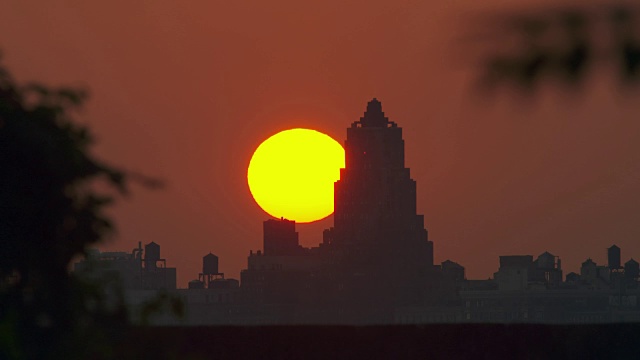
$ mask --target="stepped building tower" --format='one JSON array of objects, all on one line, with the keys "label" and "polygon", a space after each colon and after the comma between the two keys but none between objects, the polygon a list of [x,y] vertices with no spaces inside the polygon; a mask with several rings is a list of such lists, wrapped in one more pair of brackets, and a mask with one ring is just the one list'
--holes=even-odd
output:
[{"label": "stepped building tower", "polygon": [[[428,240],[428,233],[424,226],[424,217],[417,214],[416,199],[416,182],[410,178],[410,169],[405,167],[404,144],[402,129],[394,122],[385,117],[380,101],[374,98],[368,104],[364,116],[347,128],[347,138],[344,145],[346,154],[345,168],[341,170],[340,180],[335,183],[334,227],[325,232],[324,242],[332,255],[334,270],[338,273],[344,288],[352,289],[353,293],[346,297],[356,299],[361,309],[363,304],[370,304],[374,313],[383,308],[422,303],[427,299],[434,272],[433,259],[433,242]],[[369,319],[377,319],[370,314],[362,314]]]},{"label": "stepped building tower", "polygon": [[307,249],[299,246],[294,222],[285,219],[265,221],[264,252],[250,253],[247,269],[241,273],[243,289],[253,304],[262,304],[274,318],[274,322],[289,323],[329,323],[374,324],[392,323],[395,310],[401,308],[428,304],[437,295],[438,273],[433,264],[433,243],[429,240],[422,215],[416,213],[416,182],[410,178],[410,171],[405,165],[402,129],[385,117],[380,101],[374,98],[368,105],[363,117],[348,128],[345,144],[346,162],[335,185],[334,212],[334,226],[324,231],[323,241],[319,247]]},{"label": "stepped building tower", "polygon": [[416,203],[416,182],[410,178],[410,169],[405,168],[403,131],[395,122],[389,121],[382,111],[381,103],[375,97],[368,105],[363,117],[353,123],[347,130],[347,138],[345,142],[346,166],[341,170],[340,179],[335,185],[335,198],[334,227],[331,231],[333,247],[344,249],[349,252],[384,255],[385,263],[397,265],[401,268],[422,269],[433,267],[433,243],[429,242],[423,216],[417,214]]}]

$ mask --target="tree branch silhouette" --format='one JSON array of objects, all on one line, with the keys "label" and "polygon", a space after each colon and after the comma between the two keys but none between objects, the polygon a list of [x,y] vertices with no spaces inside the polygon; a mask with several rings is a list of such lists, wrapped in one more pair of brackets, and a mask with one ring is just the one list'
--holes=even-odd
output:
[{"label": "tree branch silhouette", "polygon": [[106,347],[106,334],[127,325],[127,316],[121,294],[107,307],[103,292],[98,287],[84,283],[69,273],[70,262],[76,257],[84,254],[88,246],[99,242],[114,229],[113,223],[104,213],[105,208],[114,201],[113,195],[98,192],[92,185],[93,181],[101,179],[119,194],[126,194],[131,180],[137,180],[145,185],[158,186],[158,181],[139,174],[129,173],[107,165],[93,157],[89,152],[95,140],[88,128],[74,122],[75,113],[84,105],[88,95],[85,90],[64,87],[54,88],[35,83],[23,85],[16,82],[4,65],[0,62],[0,358],[93,358],[98,352],[101,359],[109,356],[101,353]]},{"label": "tree branch silhouette", "polygon": [[[615,70],[622,85],[636,85],[640,79],[640,36],[637,30],[639,7],[634,5],[622,5],[594,7],[587,4],[570,7],[557,7],[534,11],[507,12],[501,15],[492,15],[488,21],[482,22],[482,28],[490,30],[491,47],[498,45],[498,51],[494,50],[484,51],[480,61],[480,85],[487,90],[506,85],[529,91],[534,89],[541,82],[552,78],[559,79],[570,85],[579,85],[592,72],[604,67],[609,67]],[[516,41],[508,41],[507,36],[516,37]],[[597,38],[605,34],[605,42]],[[472,32],[481,32],[479,28],[473,28]]]}]

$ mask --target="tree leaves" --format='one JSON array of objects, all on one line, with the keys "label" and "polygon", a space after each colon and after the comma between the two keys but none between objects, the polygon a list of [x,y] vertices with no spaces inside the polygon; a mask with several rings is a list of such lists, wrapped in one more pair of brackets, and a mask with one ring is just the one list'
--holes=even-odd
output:
[{"label": "tree leaves", "polygon": [[[600,67],[613,67],[618,74],[621,84],[634,84],[640,80],[640,42],[637,30],[637,9],[629,5],[598,8],[579,6],[571,8],[556,8],[520,13],[510,13],[491,17],[490,22],[484,24],[483,29],[489,28],[492,35],[488,37],[490,44],[484,41],[488,48],[481,57],[481,85],[488,88],[506,85],[533,91],[539,82],[557,78],[568,85],[579,85],[590,73]],[[600,38],[606,34],[604,41]]]},{"label": "tree leaves", "polygon": [[122,193],[126,192],[128,177],[124,171],[108,166],[91,156],[89,150],[94,138],[88,128],[74,122],[74,115],[87,99],[87,90],[67,88],[51,88],[34,82],[22,87],[10,75],[6,68],[0,65],[0,328],[10,341],[7,348],[0,348],[0,357],[11,355],[32,358],[52,357],[76,351],[79,343],[74,336],[81,334],[76,329],[86,320],[125,323],[123,306],[108,313],[102,305],[99,312],[85,305],[92,294],[78,290],[78,282],[67,272],[72,258],[84,253],[87,246],[98,242],[113,230],[112,222],[104,213],[104,208],[113,202],[112,195],[97,192],[91,184],[94,179],[103,178],[110,187]]}]

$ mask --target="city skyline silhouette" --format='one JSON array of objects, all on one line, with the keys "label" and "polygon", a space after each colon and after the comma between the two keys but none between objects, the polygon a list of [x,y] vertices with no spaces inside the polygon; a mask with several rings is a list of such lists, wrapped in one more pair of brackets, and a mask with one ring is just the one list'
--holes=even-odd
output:
[{"label": "city skyline silhouette", "polygon": [[263,221],[263,247],[250,250],[246,267],[240,272],[240,278],[226,277],[220,266],[219,257],[210,252],[202,258],[202,272],[185,286],[176,282],[176,268],[168,267],[157,243],[151,241],[143,250],[140,244],[132,253],[95,252],[85,261],[76,264],[77,274],[90,276],[92,266],[100,274],[112,271],[122,279],[132,313],[160,289],[176,294],[185,302],[187,318],[182,320],[160,320],[156,325],[366,325],[458,323],[592,324],[639,321],[640,317],[638,306],[640,266],[633,258],[623,262],[620,247],[613,245],[607,249],[607,263],[598,265],[589,256],[577,271],[565,272],[561,257],[546,251],[538,256],[509,254],[499,256],[499,268],[488,280],[467,277],[465,266],[449,259],[434,265],[434,242],[429,240],[424,217],[417,213],[416,195],[417,183],[410,176],[410,168],[405,164],[403,128],[386,116],[378,99],[374,97],[367,105],[364,115],[348,127],[344,145],[346,161],[334,186],[335,212],[333,226],[323,230],[323,242],[314,247],[301,246],[295,221],[282,218]]},{"label": "city skyline silhouette", "polygon": [[[269,134],[295,127],[315,128],[343,142],[345,125],[362,112],[362,102],[375,96],[384,100],[385,108],[406,131],[406,159],[418,184],[418,212],[426,216],[431,237],[439,242],[433,255],[436,264],[450,258],[465,265],[471,278],[492,277],[498,256],[505,254],[540,254],[545,251],[562,255],[565,268],[578,269],[586,257],[605,264],[605,249],[615,243],[630,254],[639,253],[637,221],[639,197],[637,190],[640,125],[634,95],[611,89],[618,75],[598,71],[575,91],[543,83],[539,93],[523,99],[507,90],[485,98],[486,90],[473,87],[479,70],[474,62],[474,46],[461,44],[457,35],[471,25],[466,13],[509,10],[499,1],[479,3],[468,0],[454,4],[347,4],[326,2],[307,9],[285,0],[245,9],[237,3],[203,4],[187,8],[171,3],[131,5],[116,1],[105,4],[83,4],[71,12],[51,4],[3,3],[0,39],[4,61],[18,79],[57,85],[71,84],[86,85],[92,96],[80,118],[90,123],[97,141],[94,151],[100,159],[165,180],[163,191],[133,191],[130,199],[117,203],[111,211],[119,231],[101,250],[134,249],[139,241],[161,243],[166,251],[174,255],[181,285],[199,268],[191,261],[214,249],[225,262],[228,276],[239,277],[247,248],[260,247],[263,215],[247,191],[245,177],[252,150]],[[332,217],[321,222],[297,227],[302,245],[309,247],[322,243],[322,231],[333,223]],[[117,26],[105,18],[120,18]]]},{"label": "city skyline silhouette", "polygon": [[[640,79],[640,7],[632,2],[525,0],[516,4],[500,0],[441,2],[337,1],[197,2],[112,0],[108,2],[0,2],[0,295],[0,358],[295,358],[632,358],[639,352],[635,337],[640,319],[640,191],[640,111],[636,104]],[[335,197],[316,218],[328,217],[307,223],[257,203],[248,174],[254,152],[269,136],[290,129],[313,129],[344,145],[346,163],[334,185]]]}]

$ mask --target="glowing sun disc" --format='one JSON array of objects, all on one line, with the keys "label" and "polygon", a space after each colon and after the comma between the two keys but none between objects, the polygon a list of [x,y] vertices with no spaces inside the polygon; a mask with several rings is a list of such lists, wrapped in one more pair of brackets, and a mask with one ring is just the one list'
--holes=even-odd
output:
[{"label": "glowing sun disc", "polygon": [[339,143],[329,136],[314,130],[297,128],[280,132],[263,141],[254,152],[248,167],[247,178],[251,194],[259,206],[270,215],[277,218],[282,217],[302,223],[311,222],[322,219],[332,214],[334,210],[334,183],[340,178],[340,169],[345,167],[345,151]]}]

